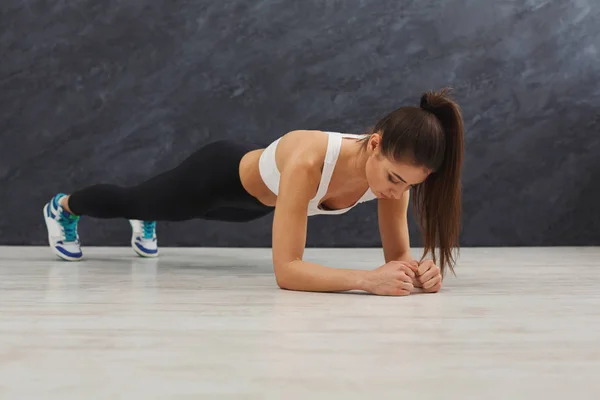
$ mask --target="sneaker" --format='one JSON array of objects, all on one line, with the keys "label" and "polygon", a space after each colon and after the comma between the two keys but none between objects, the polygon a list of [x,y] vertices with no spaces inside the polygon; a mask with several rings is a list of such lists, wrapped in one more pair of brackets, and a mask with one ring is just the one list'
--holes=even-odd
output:
[{"label": "sneaker", "polygon": [[156,232],[156,222],[153,221],[128,220],[132,228],[132,232],[131,245],[134,251],[141,257],[154,257],[158,256],[158,248]]},{"label": "sneaker", "polygon": [[67,261],[79,261],[82,257],[82,253],[77,229],[77,225],[80,217],[67,212],[59,203],[60,199],[67,195],[60,193],[55,196],[44,206],[43,210],[45,222],[47,227],[49,244],[54,253],[60,258]]}]

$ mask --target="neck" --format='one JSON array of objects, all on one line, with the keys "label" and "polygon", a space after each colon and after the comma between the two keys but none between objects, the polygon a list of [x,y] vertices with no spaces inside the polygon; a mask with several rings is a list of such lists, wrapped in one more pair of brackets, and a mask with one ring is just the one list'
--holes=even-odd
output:
[{"label": "neck", "polygon": [[343,146],[338,162],[342,162],[343,165],[344,175],[347,175],[347,182],[353,186],[362,185],[367,185],[367,180],[365,168],[368,157],[367,151],[361,150],[362,143],[355,141],[348,141],[348,146]]}]

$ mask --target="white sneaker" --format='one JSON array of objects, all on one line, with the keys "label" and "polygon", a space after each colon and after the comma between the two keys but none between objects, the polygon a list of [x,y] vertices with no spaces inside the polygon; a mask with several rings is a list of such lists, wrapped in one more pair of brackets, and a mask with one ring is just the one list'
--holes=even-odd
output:
[{"label": "white sneaker", "polygon": [[153,221],[128,220],[132,228],[132,232],[131,245],[134,251],[141,257],[158,257],[158,246],[156,232],[156,222]]},{"label": "white sneaker", "polygon": [[80,217],[69,213],[60,205],[59,200],[66,195],[61,193],[55,196],[44,206],[43,210],[45,222],[47,227],[49,244],[54,253],[60,258],[67,261],[80,261],[83,255],[81,250],[79,238],[77,230],[77,225]]}]

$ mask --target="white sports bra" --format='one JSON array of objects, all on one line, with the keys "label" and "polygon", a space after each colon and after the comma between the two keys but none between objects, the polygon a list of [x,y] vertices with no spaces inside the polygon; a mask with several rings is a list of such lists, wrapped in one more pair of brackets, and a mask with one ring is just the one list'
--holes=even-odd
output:
[{"label": "white sports bra", "polygon": [[[342,141],[344,137],[359,138],[361,135],[332,132],[324,132],[328,134],[328,141],[326,154],[320,183],[315,197],[311,199],[308,205],[308,216],[323,214],[340,214],[345,213],[354,207],[359,204],[377,198],[369,188],[358,201],[353,205],[346,208],[331,210],[324,210],[319,207],[320,202],[327,192],[334,169],[336,163],[341,149]],[[278,194],[280,177],[280,173],[277,167],[275,157],[277,145],[281,139],[279,138],[270,144],[262,153],[259,160],[259,169],[261,177],[268,188],[276,195]]]}]

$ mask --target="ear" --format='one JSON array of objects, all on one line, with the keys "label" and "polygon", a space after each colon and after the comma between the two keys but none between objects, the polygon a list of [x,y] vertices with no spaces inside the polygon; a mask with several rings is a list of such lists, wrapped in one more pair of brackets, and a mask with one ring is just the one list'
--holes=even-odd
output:
[{"label": "ear", "polygon": [[381,138],[381,137],[379,133],[373,133],[369,139],[369,141],[368,146],[371,151],[375,152],[376,150],[380,150]]}]

